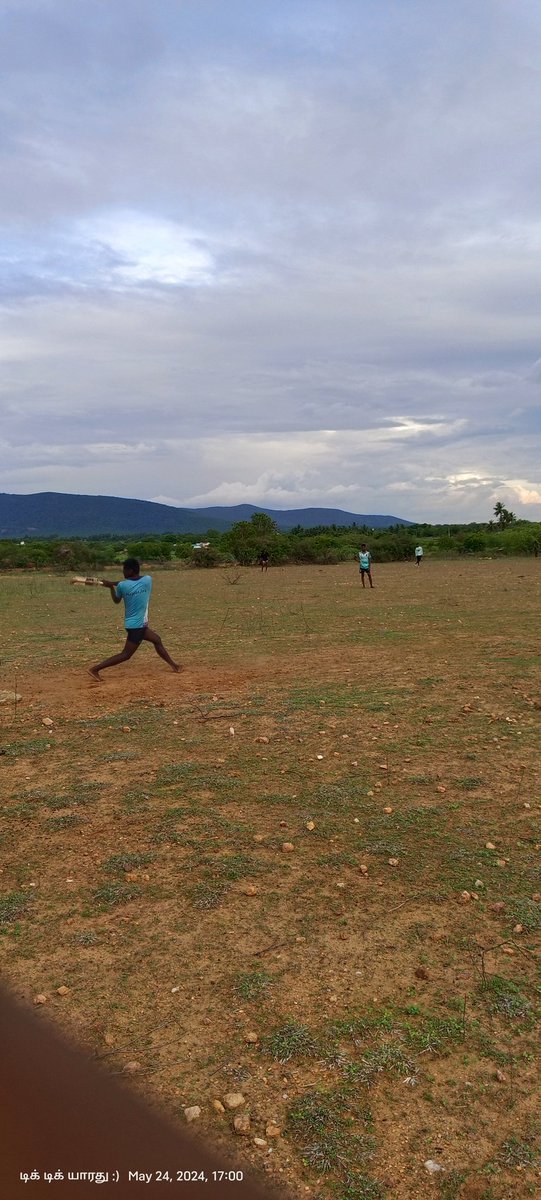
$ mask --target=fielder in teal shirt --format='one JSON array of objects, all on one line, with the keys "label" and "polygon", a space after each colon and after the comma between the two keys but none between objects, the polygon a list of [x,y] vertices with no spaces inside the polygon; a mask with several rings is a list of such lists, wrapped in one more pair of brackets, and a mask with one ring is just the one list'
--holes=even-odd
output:
[{"label": "fielder in teal shirt", "polygon": [[113,603],[120,604],[123,600],[125,607],[125,617],[126,639],[125,646],[121,652],[89,668],[90,675],[97,681],[101,681],[100,671],[127,661],[133,656],[143,640],[152,643],[157,654],[177,673],[182,669],[171,657],[165,647],[159,634],[148,627],[149,602],[152,589],[152,578],[148,575],[141,575],[139,561],[134,558],[128,558],[123,564],[124,579],[117,583],[103,580],[102,584],[110,590]]},{"label": "fielder in teal shirt", "polygon": [[362,543],[359,553],[359,567],[361,578],[362,587],[365,588],[365,575],[367,576],[371,589],[374,585],[372,580],[371,565],[371,554],[366,545],[366,543]]}]

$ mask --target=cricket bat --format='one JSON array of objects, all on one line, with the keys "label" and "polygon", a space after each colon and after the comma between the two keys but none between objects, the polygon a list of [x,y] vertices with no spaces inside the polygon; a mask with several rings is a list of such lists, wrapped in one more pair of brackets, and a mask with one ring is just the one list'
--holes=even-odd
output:
[{"label": "cricket bat", "polygon": [[71,583],[75,585],[98,586],[104,586],[102,580],[92,577],[85,577],[77,576],[72,579]]}]

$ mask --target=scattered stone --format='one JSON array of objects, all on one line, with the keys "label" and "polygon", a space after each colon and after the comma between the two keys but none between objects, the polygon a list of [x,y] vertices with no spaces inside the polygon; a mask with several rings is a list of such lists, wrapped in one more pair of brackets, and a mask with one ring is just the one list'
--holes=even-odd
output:
[{"label": "scattered stone", "polygon": [[447,789],[446,790],[446,786],[440,784],[436,786],[436,791],[441,794],[445,793]]},{"label": "scattered stone", "polygon": [[259,1039],[257,1033],[254,1031],[249,1031],[245,1036],[245,1041],[248,1043],[254,1044],[258,1042]]},{"label": "scattered stone", "polygon": [[415,970],[415,977],[420,980],[429,980],[430,976],[427,970],[424,966],[418,966]]},{"label": "scattered stone", "polygon": [[131,732],[131,728],[129,725],[125,725],[123,726],[122,727],[122,732],[127,733]]},{"label": "scattered stone", "polygon": [[385,763],[380,763],[379,765],[378,763],[379,769],[386,771],[388,770],[388,765]]},{"label": "scattered stone", "polygon": [[180,987],[181,986],[177,985],[171,988],[171,994],[175,994],[179,992],[180,991]]},{"label": "scattered stone", "polygon": [[268,1144],[266,1140],[262,1138],[258,1137],[254,1137],[254,1144],[260,1148],[265,1148]]},{"label": "scattered stone", "polygon": [[63,985],[57,989],[57,994],[61,996],[65,996],[69,994],[71,990],[70,988],[64,985]]},{"label": "scattered stone", "polygon": [[[369,789],[367,792],[367,796],[373,796],[374,794],[374,793],[373,789]],[[353,764],[356,765],[358,764]]]},{"label": "scattered stone", "polygon": [[442,1165],[433,1160],[429,1159],[424,1162],[425,1169],[429,1174],[433,1175],[446,1169]]},{"label": "scattered stone", "polygon": [[246,896],[254,896],[258,894],[258,889],[255,885],[251,884],[246,884],[241,888],[242,893]]},{"label": "scattered stone", "polygon": [[34,1005],[41,1005],[47,1003],[47,996],[44,994],[37,994],[33,1001]]},{"label": "scattered stone", "polygon": [[502,953],[503,953],[509,956],[513,956],[515,952],[513,948],[504,946],[502,949]]},{"label": "scattered stone", "polygon": [[275,1122],[271,1121],[267,1123],[265,1129],[265,1133],[267,1138],[276,1138],[280,1136],[281,1132],[281,1128]]},{"label": "scattered stone", "polygon": [[136,1061],[131,1061],[124,1065],[124,1073],[129,1074],[134,1074],[138,1072],[141,1068],[141,1064]]},{"label": "scattered stone", "polygon": [[245,1104],[245,1097],[240,1093],[231,1092],[226,1094],[223,1098],[223,1102],[226,1107],[233,1110],[240,1107]]},{"label": "scattered stone", "polygon": [[505,911],[506,907],[505,903],[500,901],[495,903],[491,905],[491,909],[494,913],[499,914]]},{"label": "scattered stone", "polygon": [[46,718],[43,718],[41,724],[48,728],[52,727],[54,723],[52,719],[48,717],[44,717]]},{"label": "scattered stone", "polygon": [[315,757],[319,760],[323,760],[324,755],[319,754]]},{"label": "scattered stone", "polygon": [[21,701],[22,697],[19,693],[12,691],[6,690],[2,690],[0,693],[0,704],[12,703],[16,703]]},{"label": "scattered stone", "polygon": [[354,817],[354,823],[360,823],[360,819],[356,817],[355,819]]},{"label": "scattered stone", "polygon": [[397,866],[399,863],[399,859],[397,858],[389,858],[388,861],[388,865],[392,866],[393,867]]},{"label": "scattered stone", "polygon": [[214,1099],[212,1102],[212,1108],[218,1113],[222,1114],[226,1111],[224,1106],[219,1099]]},{"label": "scattered stone", "polygon": [[495,1078],[498,1082],[502,1082],[502,1083],[507,1081],[507,1078],[504,1072],[499,1069],[498,1068],[495,1072]]},{"label": "scattered stone", "polygon": [[365,864],[361,864],[359,868],[360,873],[364,875],[368,874],[368,866]]},{"label": "scattered stone", "polygon": [[340,889],[344,889],[346,886],[345,882],[341,881],[337,881],[336,883],[336,887]]},{"label": "scattered stone", "polygon": [[536,892],[534,893],[533,893],[531,899],[535,902],[540,902],[541,900],[541,893],[537,892]]},{"label": "scattered stone", "polygon": [[201,1108],[196,1105],[184,1108],[184,1113],[186,1117],[186,1120],[190,1123],[198,1119],[201,1115]]},{"label": "scattered stone", "polygon": [[498,867],[502,867],[502,868],[506,866],[507,860],[505,859],[499,858],[497,859],[496,860],[496,864]]},{"label": "scattered stone", "polygon": [[463,903],[468,903],[471,899],[471,892],[465,890],[460,893],[459,900]]},{"label": "scattered stone", "polygon": [[106,1031],[103,1038],[105,1044],[111,1047],[115,1045],[115,1040],[114,1035]]},{"label": "scattered stone", "polygon": [[282,845],[282,851],[286,853],[293,852],[294,850],[294,845],[290,842],[284,842]]},{"label": "scattered stone", "polygon": [[393,811],[393,807],[391,806],[386,806],[383,808],[383,812],[387,814],[391,814]]},{"label": "scattered stone", "polygon": [[255,742],[257,743],[264,744],[268,744],[270,739],[266,736],[259,736],[255,738]]},{"label": "scattered stone", "polygon": [[486,844],[485,842],[485,848],[489,850],[495,850],[496,848],[495,844],[491,842],[487,842]]},{"label": "scattered stone", "polygon": [[513,932],[519,934],[523,933],[524,929],[524,926],[518,922],[513,929]]},{"label": "scattered stone", "polygon": [[483,889],[485,885],[483,881],[479,879],[477,879],[474,886],[478,889]]},{"label": "scattered stone", "polygon": [[247,1136],[250,1132],[250,1117],[247,1111],[236,1116],[233,1121],[235,1132],[241,1136]]},{"label": "scattered stone", "polygon": [[254,842],[259,843],[263,842],[264,840],[265,835],[260,834],[256,834],[255,836],[254,834],[253,840]]},{"label": "scattered stone", "polygon": [[313,831],[315,828],[315,822],[311,820],[306,823],[306,829],[309,831]]}]

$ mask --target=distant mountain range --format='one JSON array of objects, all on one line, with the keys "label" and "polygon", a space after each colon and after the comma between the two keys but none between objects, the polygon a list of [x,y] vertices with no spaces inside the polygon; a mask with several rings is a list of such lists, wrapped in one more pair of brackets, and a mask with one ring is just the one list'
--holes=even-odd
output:
[{"label": "distant mountain range", "polygon": [[274,520],[280,530],[286,531],[296,526],[367,525],[371,528],[413,524],[395,516],[376,514],[354,514],[337,509],[311,508],[292,510],[275,510],[246,504],[234,506],[188,509],[141,500],[104,496],[92,496],[46,492],[27,495],[0,493],[0,538],[49,537],[89,537],[107,534],[124,535],[162,534],[171,532],[200,534],[212,529],[222,533],[238,521],[248,521],[254,513],[266,513]]}]

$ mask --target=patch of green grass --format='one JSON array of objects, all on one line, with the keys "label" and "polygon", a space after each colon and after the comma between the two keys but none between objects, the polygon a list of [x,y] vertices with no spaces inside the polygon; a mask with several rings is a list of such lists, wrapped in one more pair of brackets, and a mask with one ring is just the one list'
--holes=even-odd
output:
[{"label": "patch of green grass", "polygon": [[257,967],[252,970],[238,975],[235,982],[235,991],[240,998],[246,1001],[262,999],[267,993],[269,988],[273,982],[272,976],[263,968]]},{"label": "patch of green grass", "polygon": [[458,786],[464,790],[475,790],[482,786],[483,786],[484,781],[482,777],[465,777],[461,778],[457,778],[455,782]]},{"label": "patch of green grass", "polygon": [[176,783],[190,779],[199,768],[199,764],[192,761],[178,764],[170,764],[159,769],[156,776],[156,785],[159,787],[168,787]]},{"label": "patch of green grass", "polygon": [[354,1182],[348,1183],[345,1187],[339,1186],[336,1191],[337,1200],[383,1200],[386,1193],[382,1186],[379,1182],[364,1174],[359,1174],[356,1178]]},{"label": "patch of green grass", "polygon": [[397,1042],[383,1042],[380,1046],[365,1052],[359,1061],[347,1064],[345,1070],[346,1077],[352,1082],[370,1087],[374,1082],[377,1076],[385,1072],[412,1078],[415,1074],[414,1065],[411,1060],[406,1057],[403,1046]]},{"label": "patch of green grass", "polygon": [[203,881],[194,886],[189,893],[195,908],[202,910],[208,910],[216,908],[220,905],[226,890],[223,885],[216,882]]},{"label": "patch of green grass", "polygon": [[24,893],[18,892],[13,892],[1,897],[0,898],[0,923],[5,923],[15,921],[26,914],[28,906],[32,899],[31,897]]},{"label": "patch of green grass", "polygon": [[441,1200],[459,1200],[461,1192],[462,1186],[466,1179],[466,1173],[453,1169],[448,1174],[444,1175],[439,1184]]},{"label": "patch of green grass", "polygon": [[46,829],[53,832],[76,827],[84,823],[82,818],[76,814],[65,814],[61,816],[48,818],[45,822]]},{"label": "patch of green grass", "polygon": [[100,943],[100,937],[95,932],[88,930],[78,932],[72,935],[71,941],[76,945],[87,947],[93,946]]},{"label": "patch of green grass", "polygon": [[526,1017],[532,1015],[532,1006],[529,1002],[521,993],[518,987],[511,980],[495,975],[484,980],[480,986],[481,995],[487,1000],[490,1010],[500,1014],[512,1020]]},{"label": "patch of green grass", "polygon": [[464,1042],[464,1032],[463,1023],[460,1019],[451,1017],[443,1018],[435,1016],[426,1016],[418,1028],[407,1026],[406,1031],[407,1044],[419,1052],[424,1053],[429,1051],[438,1054],[443,1053],[450,1044]]},{"label": "patch of green grass", "polygon": [[131,853],[123,852],[123,853],[112,856],[102,864],[102,870],[110,874],[117,874],[121,872],[129,872],[137,869],[146,866],[154,860],[154,855],[150,854]]},{"label": "patch of green grass", "polygon": [[529,933],[538,932],[541,928],[541,903],[525,898],[527,899],[518,900],[511,902],[505,915],[508,921],[513,924],[519,923],[523,925],[525,931]]},{"label": "patch of green grass", "polygon": [[111,881],[94,890],[93,895],[94,899],[100,904],[110,906],[128,903],[140,897],[143,893],[143,889],[134,882]]},{"label": "patch of green grass", "polygon": [[509,1168],[520,1168],[535,1167],[539,1160],[539,1156],[535,1149],[530,1138],[522,1141],[513,1136],[502,1144],[497,1159],[498,1163],[503,1166]]},{"label": "patch of green grass", "polygon": [[321,1051],[318,1042],[307,1027],[294,1021],[287,1021],[262,1041],[261,1045],[263,1050],[282,1064],[284,1064],[294,1058],[316,1057]]},{"label": "patch of green grass", "polygon": [[[350,1190],[361,1186],[366,1177],[361,1174],[360,1167],[373,1155],[375,1144],[372,1137],[351,1133],[351,1115],[352,1097],[343,1091],[331,1092],[321,1092],[311,1091],[300,1097],[288,1111],[287,1126],[292,1140],[298,1144],[305,1163],[320,1176],[333,1172],[346,1181],[350,1198],[363,1196],[362,1192]],[[372,1191],[364,1194],[373,1197],[379,1193]]]},{"label": "patch of green grass", "polygon": [[15,757],[30,755],[40,754],[47,751],[52,744],[45,738],[39,738],[26,741],[16,741],[4,747],[6,754]]}]

